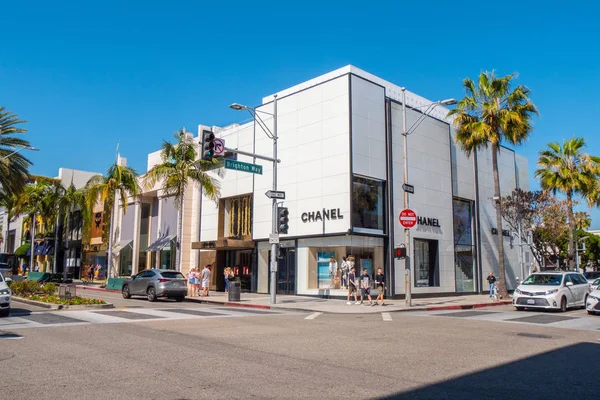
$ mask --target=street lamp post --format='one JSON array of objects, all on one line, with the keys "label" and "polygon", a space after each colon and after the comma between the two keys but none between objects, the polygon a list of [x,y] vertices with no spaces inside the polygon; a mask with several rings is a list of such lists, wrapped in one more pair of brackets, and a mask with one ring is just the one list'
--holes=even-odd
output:
[{"label": "street lamp post", "polygon": [[[403,163],[404,167],[403,176],[403,181],[404,185],[408,185],[408,169],[407,146],[407,136],[414,132],[416,129],[435,108],[440,105],[446,106],[456,104],[456,100],[452,98],[431,103],[427,105],[425,110],[407,130],[406,88],[402,87],[402,125],[403,147]],[[411,263],[410,229],[405,228],[405,244],[406,248],[405,269],[405,301],[407,306],[412,306]],[[409,196],[406,190],[404,192],[404,209],[409,208]]]},{"label": "street lamp post", "polygon": [[39,151],[39,149],[31,146],[19,146],[20,148],[5,156],[0,159],[0,161],[3,161],[7,159],[13,155],[18,153],[23,150]]},{"label": "street lamp post", "polygon": [[[258,123],[267,135],[273,142],[273,180],[272,187],[273,191],[277,191],[277,165],[279,161],[277,157],[277,142],[278,138],[277,117],[277,96],[275,93],[273,105],[273,114],[236,103],[229,106],[235,110],[247,110],[253,117],[254,121]],[[270,272],[270,304],[276,304],[277,275],[278,267],[278,243],[271,243],[271,249]],[[277,198],[272,198],[272,235],[276,236],[278,232]],[[273,130],[271,131],[265,124],[261,117],[257,113],[259,112],[273,116]]]}]

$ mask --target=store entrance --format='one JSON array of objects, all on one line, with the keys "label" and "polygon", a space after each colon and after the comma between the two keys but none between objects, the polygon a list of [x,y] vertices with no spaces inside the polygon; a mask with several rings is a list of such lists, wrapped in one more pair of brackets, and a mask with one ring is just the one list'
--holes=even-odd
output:
[{"label": "store entrance", "polygon": [[295,294],[296,290],[296,248],[280,248],[280,257],[278,261],[278,270],[277,274],[278,278],[277,285],[277,294]]}]

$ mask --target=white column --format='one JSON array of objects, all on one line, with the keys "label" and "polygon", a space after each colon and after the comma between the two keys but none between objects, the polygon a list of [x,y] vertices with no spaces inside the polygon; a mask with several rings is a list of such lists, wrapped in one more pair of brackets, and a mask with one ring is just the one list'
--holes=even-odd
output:
[{"label": "white column", "polygon": [[[134,221],[133,240],[132,244],[133,248],[132,259],[132,274],[136,274],[139,272],[138,269],[139,257],[140,251],[139,247],[141,226],[141,200],[136,199],[134,205]],[[127,210],[130,212],[132,210]]]}]

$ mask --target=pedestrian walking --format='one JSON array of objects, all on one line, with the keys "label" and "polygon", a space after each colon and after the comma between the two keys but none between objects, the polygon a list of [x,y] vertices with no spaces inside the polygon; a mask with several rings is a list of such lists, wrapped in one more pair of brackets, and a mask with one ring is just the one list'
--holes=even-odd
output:
[{"label": "pedestrian walking", "polygon": [[387,305],[384,303],[385,281],[385,277],[383,273],[381,268],[378,268],[377,273],[375,277],[375,280],[378,292],[378,295],[375,301],[375,305],[377,305],[379,300],[381,299],[381,305],[383,306]]},{"label": "pedestrian walking", "polygon": [[489,295],[490,299],[491,298],[494,296],[495,284],[496,280],[497,280],[493,273],[494,272],[490,272],[488,277],[485,279],[488,281],[490,290]]},{"label": "pedestrian walking", "polygon": [[345,256],[343,256],[342,259],[341,266],[340,264],[342,282],[341,283],[343,288],[348,289],[348,280],[349,266],[348,264]]},{"label": "pedestrian walking", "polygon": [[362,273],[360,282],[361,288],[361,297],[360,304],[364,304],[363,301],[365,296],[367,296],[371,306],[374,306],[370,293],[370,278],[367,269],[363,269],[363,275]]},{"label": "pedestrian walking", "polygon": [[209,288],[210,278],[211,272],[209,268],[212,265],[205,265],[203,269],[200,274],[201,278],[203,294],[206,297],[210,296],[209,295]]},{"label": "pedestrian walking", "polygon": [[348,305],[352,304],[350,300],[351,294],[355,295],[354,296],[355,304],[359,304],[359,302],[357,296],[357,291],[358,287],[356,282],[355,269],[356,268],[352,267],[348,275],[348,296],[347,303]]}]

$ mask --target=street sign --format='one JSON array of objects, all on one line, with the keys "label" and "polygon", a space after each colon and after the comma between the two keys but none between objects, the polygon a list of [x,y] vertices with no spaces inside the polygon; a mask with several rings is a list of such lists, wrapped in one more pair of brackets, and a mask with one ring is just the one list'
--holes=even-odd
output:
[{"label": "street sign", "polygon": [[263,167],[260,165],[248,163],[243,162],[235,160],[225,159],[224,167],[227,169],[235,170],[257,174],[262,174]]},{"label": "street sign", "polygon": [[[409,193],[414,194],[414,186],[409,184],[403,184],[402,187],[405,192]],[[215,145],[216,147],[216,143],[215,141]]]},{"label": "street sign", "polygon": [[399,216],[399,220],[401,225],[405,228],[409,229],[413,227],[417,224],[417,216],[416,212],[410,209],[406,209],[402,210]]},{"label": "street sign", "polygon": [[219,156],[224,154],[225,150],[225,140],[220,138],[215,138],[213,141],[214,147],[213,151],[215,156]]},{"label": "street sign", "polygon": [[285,192],[281,191],[268,190],[265,194],[268,198],[273,199],[285,199]]},{"label": "street sign", "polygon": [[269,236],[269,243],[272,244],[279,244],[279,236],[280,235],[271,233]]}]

